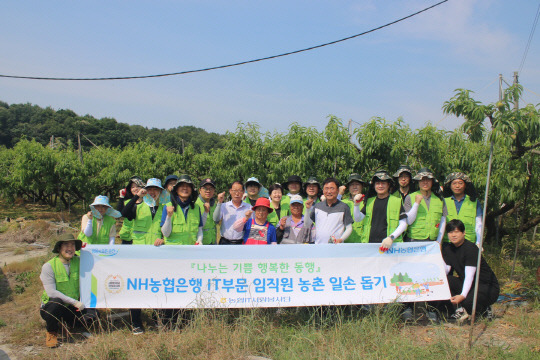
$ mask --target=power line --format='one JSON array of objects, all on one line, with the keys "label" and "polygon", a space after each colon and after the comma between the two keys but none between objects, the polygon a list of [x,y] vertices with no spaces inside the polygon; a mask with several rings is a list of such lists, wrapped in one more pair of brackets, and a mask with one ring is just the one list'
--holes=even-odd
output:
[{"label": "power line", "polygon": [[540,3],[538,9],[539,10],[537,10],[531,31],[528,40],[522,59],[519,69],[519,73],[521,74],[524,64],[526,57],[527,57],[531,42],[540,16]]},{"label": "power line", "polygon": [[85,78],[73,78],[51,77],[28,76],[10,75],[4,75],[0,74],[0,77],[7,78],[41,80],[53,80],[76,81],[118,80],[138,79],[147,78],[151,78],[171,76],[182,75],[219,69],[243,65],[277,58],[300,53],[316,49],[346,41],[358,37],[365,35],[390,26],[420,14],[438,6],[448,1],[449,0],[444,0],[414,13],[381,26],[372,29],[361,33],[330,42],[302,49],[271,56],[250,60],[224,65],[200,69],[152,75],[130,76],[123,77],[119,76],[113,77]]}]

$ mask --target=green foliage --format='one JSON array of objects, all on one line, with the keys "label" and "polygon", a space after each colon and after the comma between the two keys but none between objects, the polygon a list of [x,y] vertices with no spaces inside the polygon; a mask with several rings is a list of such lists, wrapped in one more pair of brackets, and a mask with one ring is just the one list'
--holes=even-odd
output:
[{"label": "green foliage", "polygon": [[38,106],[29,104],[17,104],[9,105],[0,101],[0,146],[13,147],[23,138],[34,139],[43,146],[51,143],[51,137],[54,136],[54,147],[62,147],[71,146],[78,143],[77,134],[81,133],[81,143],[84,149],[90,149],[93,145],[111,147],[123,147],[137,142],[144,141],[180,152],[190,144],[199,152],[207,151],[223,146],[224,136],[216,133],[209,133],[202,129],[192,126],[179,126],[168,130],[154,128],[150,129],[137,125],[130,125],[118,122],[112,118],[97,119],[89,115],[80,116],[70,110],[60,110],[56,111],[48,107],[44,109]]}]

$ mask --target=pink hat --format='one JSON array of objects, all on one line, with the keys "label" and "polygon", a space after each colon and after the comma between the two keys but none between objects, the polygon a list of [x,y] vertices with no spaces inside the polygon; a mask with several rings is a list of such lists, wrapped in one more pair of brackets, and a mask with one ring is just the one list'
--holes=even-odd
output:
[{"label": "pink hat", "polygon": [[269,213],[270,213],[274,210],[270,207],[270,201],[269,199],[264,197],[261,197],[257,199],[256,203],[252,208],[252,210],[255,210],[256,208],[261,206],[269,209]]}]

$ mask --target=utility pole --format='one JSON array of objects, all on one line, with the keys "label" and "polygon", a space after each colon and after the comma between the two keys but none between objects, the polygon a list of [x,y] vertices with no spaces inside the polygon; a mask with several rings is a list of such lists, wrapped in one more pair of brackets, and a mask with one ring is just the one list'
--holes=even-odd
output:
[{"label": "utility pole", "polygon": [[83,158],[81,143],[80,138],[80,131],[78,134],[78,144],[79,156],[81,164],[84,165]]},{"label": "utility pole", "polygon": [[[519,83],[518,78],[518,71],[514,71],[513,80],[513,85],[517,85]],[[519,108],[519,98],[516,98],[514,102],[514,110],[520,109]]]},{"label": "utility pole", "polygon": [[[483,211],[482,226],[480,236],[481,236],[478,247],[479,247],[476,270],[475,277],[475,282],[473,300],[473,305],[471,317],[469,337],[469,348],[472,348],[472,339],[476,314],[477,303],[481,261],[483,249],[485,226],[487,213],[489,189],[490,187],[490,180],[493,156],[494,148],[494,141],[492,137],[490,146],[490,150],[488,164],[488,168]],[[499,74],[499,101],[502,102],[503,96],[503,90],[502,86],[503,80],[502,74]],[[493,132],[493,124],[491,124],[492,130]]]}]

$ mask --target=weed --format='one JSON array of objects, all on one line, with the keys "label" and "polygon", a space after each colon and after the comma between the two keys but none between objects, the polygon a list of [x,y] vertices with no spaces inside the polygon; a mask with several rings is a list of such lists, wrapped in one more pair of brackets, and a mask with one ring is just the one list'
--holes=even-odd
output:
[{"label": "weed", "polygon": [[0,328],[3,327],[7,326],[6,322],[2,319],[0,317]]}]

